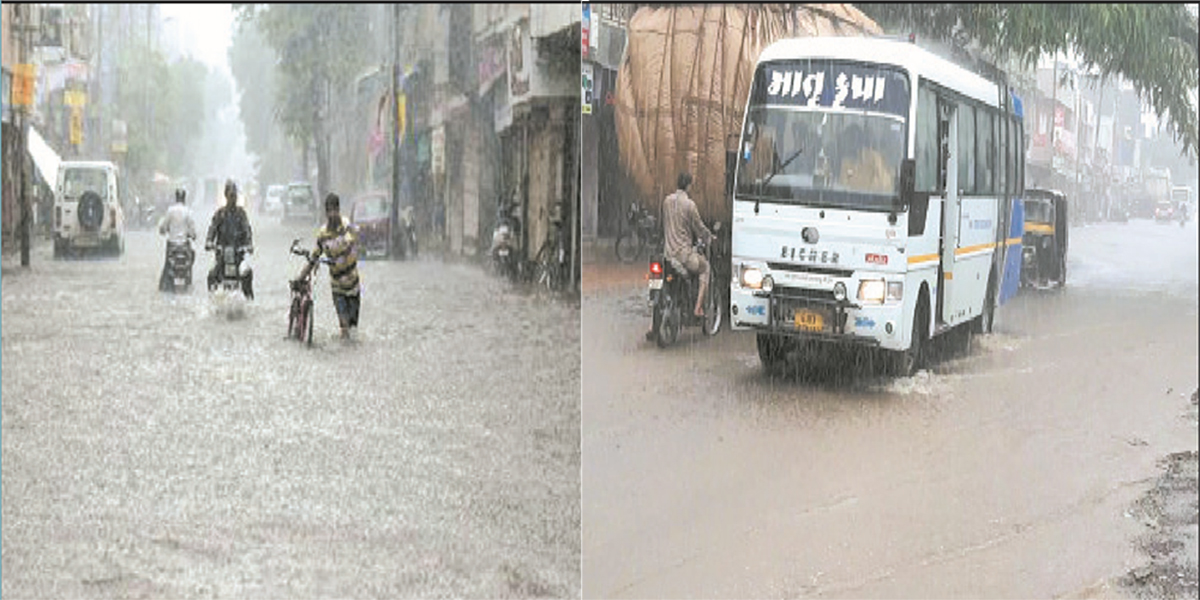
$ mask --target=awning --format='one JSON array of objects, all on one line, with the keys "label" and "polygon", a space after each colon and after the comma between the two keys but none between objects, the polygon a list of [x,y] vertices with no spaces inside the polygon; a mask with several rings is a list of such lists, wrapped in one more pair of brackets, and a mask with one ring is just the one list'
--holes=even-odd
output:
[{"label": "awning", "polygon": [[49,146],[35,128],[30,125],[28,144],[29,153],[45,182],[52,188],[57,184],[57,173],[59,166],[62,161],[58,154]]}]

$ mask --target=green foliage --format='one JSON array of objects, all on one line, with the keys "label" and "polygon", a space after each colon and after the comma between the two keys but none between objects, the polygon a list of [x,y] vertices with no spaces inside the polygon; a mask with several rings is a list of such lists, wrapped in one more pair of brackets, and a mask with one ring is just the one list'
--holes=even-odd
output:
[{"label": "green foliage", "polygon": [[[270,94],[273,119],[287,136],[303,148],[313,141],[316,145],[321,180],[327,177],[326,121],[331,111],[340,108],[333,104],[334,91],[346,89],[367,62],[370,49],[362,34],[369,29],[367,10],[362,5],[344,4],[234,4],[233,8],[239,23],[239,37],[251,24],[275,53],[273,84],[255,95]],[[259,72],[261,65],[252,64],[252,57],[243,57],[240,53],[252,51],[257,41],[247,38],[242,41],[235,72],[244,89],[252,83],[243,79]],[[258,131],[255,144],[269,143],[269,132]]]},{"label": "green foliage", "polygon": [[149,49],[135,40],[131,40],[120,58],[122,81],[115,109],[115,117],[127,122],[127,149],[125,164],[130,173],[140,179],[148,178],[155,170],[173,173],[188,172],[194,153],[194,144],[201,130],[205,113],[204,85],[208,76],[208,67],[192,59],[185,59],[169,65],[162,54]]},{"label": "green foliage", "polygon": [[962,48],[972,41],[1003,58],[1014,57],[1029,67],[1044,53],[1073,50],[1089,71],[1094,66],[1103,78],[1119,75],[1132,84],[1158,114],[1166,118],[1173,136],[1190,156],[1196,156],[1199,141],[1197,107],[1188,92],[1194,94],[1198,84],[1198,20],[1181,4],[993,4],[861,4],[855,6],[889,30],[902,27],[922,35],[951,42]]}]

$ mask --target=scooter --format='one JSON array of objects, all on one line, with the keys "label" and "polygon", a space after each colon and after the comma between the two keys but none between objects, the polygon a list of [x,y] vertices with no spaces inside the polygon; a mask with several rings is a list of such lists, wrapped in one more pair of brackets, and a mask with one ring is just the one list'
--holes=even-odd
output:
[{"label": "scooter", "polygon": [[182,243],[167,242],[167,266],[166,283],[170,291],[177,293],[190,291],[192,284],[192,274],[194,262],[194,253],[191,248],[190,238]]},{"label": "scooter", "polygon": [[[722,322],[723,310],[722,295],[713,281],[712,253],[704,242],[698,240],[694,245],[695,250],[708,258],[710,265],[710,280],[706,296],[703,302],[704,317],[696,317],[693,311],[699,287],[698,275],[689,273],[684,267],[663,256],[657,256],[651,259],[648,281],[650,304],[652,308],[652,328],[647,337],[653,338],[661,349],[674,344],[682,327],[699,326],[704,336],[713,336],[719,333]],[[720,223],[713,226],[714,234],[720,232]]]},{"label": "scooter", "polygon": [[398,230],[393,241],[397,249],[396,256],[400,258],[411,258],[415,259],[418,255],[418,248],[415,230],[415,221],[412,206],[401,209],[398,218]]},{"label": "scooter", "polygon": [[498,207],[496,224],[493,231],[492,243],[490,251],[494,270],[515,282],[519,280],[522,271],[518,254],[518,241],[520,237],[520,221],[514,214],[517,207],[515,202],[506,202],[502,200]]}]

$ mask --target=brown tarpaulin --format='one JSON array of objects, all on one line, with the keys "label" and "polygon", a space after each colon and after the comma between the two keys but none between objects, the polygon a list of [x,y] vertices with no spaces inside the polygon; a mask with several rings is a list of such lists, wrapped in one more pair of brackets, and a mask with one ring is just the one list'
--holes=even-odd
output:
[{"label": "brown tarpaulin", "polygon": [[633,180],[644,203],[656,212],[664,196],[674,190],[677,174],[686,167],[696,179],[689,191],[705,220],[727,220],[731,211],[724,194],[726,149],[734,144],[740,127],[755,62],[763,48],[780,39],[791,37],[878,35],[883,31],[869,18],[849,4],[818,5],[696,5],[638,9],[629,22],[626,55],[616,80],[616,126],[622,167]]}]

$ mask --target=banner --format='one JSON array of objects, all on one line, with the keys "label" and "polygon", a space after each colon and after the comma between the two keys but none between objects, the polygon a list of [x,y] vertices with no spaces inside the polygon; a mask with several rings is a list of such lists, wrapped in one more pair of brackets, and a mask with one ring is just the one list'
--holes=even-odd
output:
[{"label": "banner", "polygon": [[581,50],[583,59],[588,59],[590,30],[591,28],[591,12],[589,3],[582,3],[582,10],[581,35],[582,48]]},{"label": "banner", "polygon": [[14,66],[14,74],[12,92],[12,104],[16,106],[32,106],[35,92],[35,84],[36,72],[35,65],[31,64],[18,64]]},{"label": "banner", "polygon": [[582,87],[581,104],[582,114],[587,115],[592,114],[594,80],[593,75],[593,65],[590,63],[581,63],[582,79]]},{"label": "banner", "polygon": [[70,117],[70,122],[69,143],[77,146],[83,143],[83,119],[81,107],[73,107]]},{"label": "banner", "polygon": [[881,112],[907,117],[910,98],[908,80],[899,70],[893,68],[822,60],[800,60],[775,62],[762,65],[755,79],[751,97],[751,104],[773,106],[797,106]]}]

